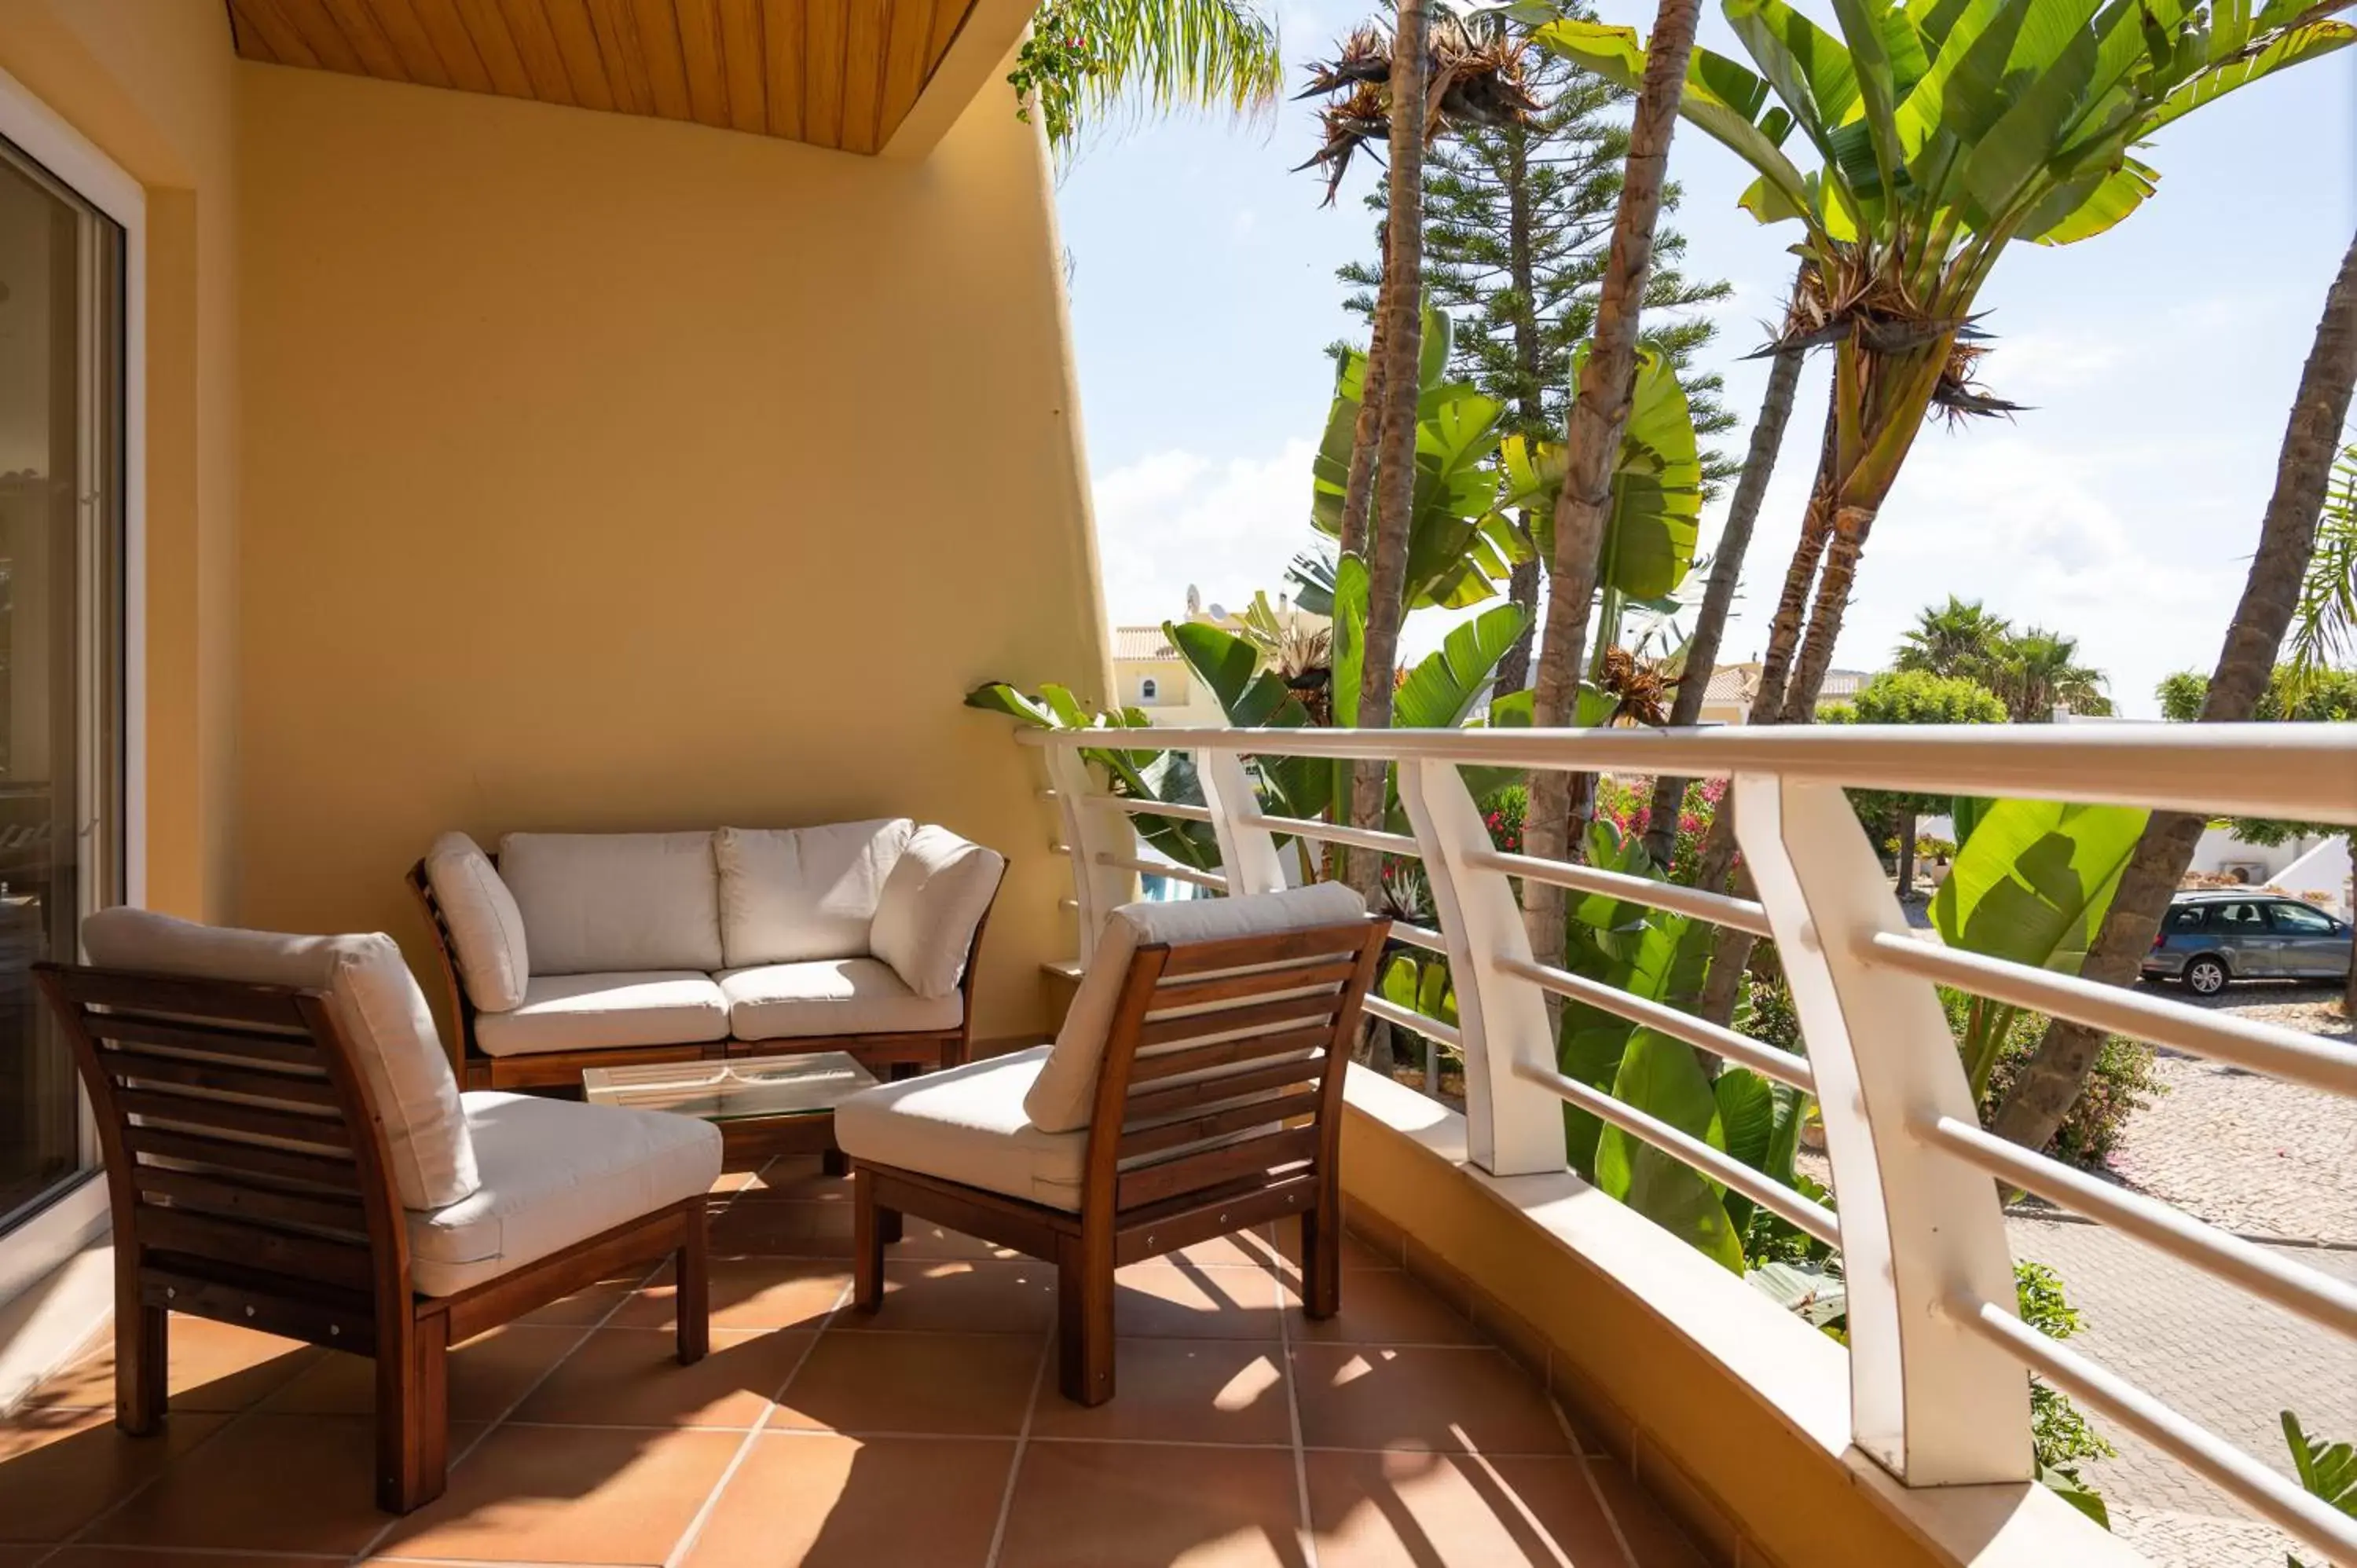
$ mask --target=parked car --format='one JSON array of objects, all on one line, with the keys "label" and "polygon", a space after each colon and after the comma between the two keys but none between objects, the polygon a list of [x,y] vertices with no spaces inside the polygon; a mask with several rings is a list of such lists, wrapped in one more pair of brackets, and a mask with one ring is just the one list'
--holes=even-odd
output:
[{"label": "parked car", "polygon": [[2345,983],[2352,961],[2352,925],[2308,904],[2281,896],[2238,889],[2215,889],[2181,893],[2173,899],[2141,967],[2147,980],[2178,980],[2200,996],[2216,995],[2230,981],[2260,978],[2297,978]]}]

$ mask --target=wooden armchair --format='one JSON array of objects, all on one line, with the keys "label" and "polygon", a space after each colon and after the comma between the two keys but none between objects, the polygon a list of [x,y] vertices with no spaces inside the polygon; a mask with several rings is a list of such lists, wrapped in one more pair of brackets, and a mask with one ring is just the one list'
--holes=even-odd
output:
[{"label": "wooden armchair", "polygon": [[1087,1406],[1114,1394],[1115,1268],[1283,1216],[1301,1217],[1305,1312],[1318,1318],[1339,1310],[1340,1240],[1338,1161],[1342,1080],[1351,1039],[1389,930],[1350,889],[1329,886],[1233,899],[1129,906],[1112,916],[1056,1044],[866,1091],[837,1108],[836,1140],[856,1165],[855,1307],[873,1313],[882,1305],[884,1248],[911,1212],[1057,1264],[1062,1392]]},{"label": "wooden armchair", "polygon": [[[679,1360],[695,1362],[707,1349],[705,1193],[720,1168],[717,1133],[689,1119],[490,1094],[459,1096],[398,949],[385,937],[292,938],[199,927],[136,910],[106,910],[84,924],[88,950],[134,961],[122,969],[37,964],[37,979],[61,1024],[95,1111],[113,1213],[117,1425],[135,1436],[155,1433],[167,1413],[169,1314],[204,1316],[375,1359],[379,1507],[405,1513],[442,1493],[447,1466],[446,1358],[451,1346],[618,1273],[676,1260]],[[420,1019],[426,1037],[410,1037],[400,1026]]]}]

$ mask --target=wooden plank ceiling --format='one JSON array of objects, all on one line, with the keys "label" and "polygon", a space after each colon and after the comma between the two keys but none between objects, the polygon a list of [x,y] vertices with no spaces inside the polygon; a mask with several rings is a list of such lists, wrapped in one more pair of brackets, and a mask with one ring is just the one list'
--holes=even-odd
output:
[{"label": "wooden plank ceiling", "polygon": [[977,0],[228,0],[238,52],[244,59],[619,113],[694,122],[861,153],[875,153],[889,141],[953,41]]}]

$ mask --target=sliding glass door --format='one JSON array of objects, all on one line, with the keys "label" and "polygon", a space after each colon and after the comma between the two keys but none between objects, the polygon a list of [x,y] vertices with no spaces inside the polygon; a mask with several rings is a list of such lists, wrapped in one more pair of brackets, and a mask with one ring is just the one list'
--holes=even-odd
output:
[{"label": "sliding glass door", "polygon": [[81,916],[123,897],[123,544],[124,236],[122,229],[6,141],[0,139],[0,1242],[87,1176],[93,1159],[70,1056],[39,1001],[29,968],[43,959],[72,960]]}]

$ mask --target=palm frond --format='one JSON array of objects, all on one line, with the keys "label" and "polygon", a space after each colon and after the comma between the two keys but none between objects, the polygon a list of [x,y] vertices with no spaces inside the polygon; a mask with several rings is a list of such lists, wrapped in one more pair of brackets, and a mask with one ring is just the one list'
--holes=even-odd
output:
[{"label": "palm frond", "polygon": [[1059,140],[1068,147],[1092,128],[1139,110],[1222,113],[1248,122],[1270,116],[1279,100],[1285,74],[1276,21],[1250,0],[1049,0],[1034,19],[1034,32],[1072,38],[1083,46],[1091,66],[1071,88],[1068,134]]},{"label": "palm frond", "polygon": [[2317,532],[2314,550],[2288,636],[2287,697],[2294,702],[2315,687],[2328,671],[2357,661],[2357,443],[2344,448],[2334,468]]}]

